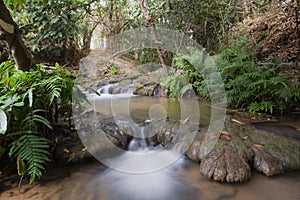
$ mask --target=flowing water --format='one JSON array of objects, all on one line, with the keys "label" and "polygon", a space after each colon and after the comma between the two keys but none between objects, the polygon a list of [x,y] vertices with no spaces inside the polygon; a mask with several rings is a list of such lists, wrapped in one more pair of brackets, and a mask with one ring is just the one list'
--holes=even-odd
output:
[{"label": "flowing water", "polygon": [[[199,173],[199,164],[191,161],[183,155],[178,157],[174,163],[159,170],[142,173],[128,173],[116,170],[103,166],[100,162],[85,164],[77,168],[70,168],[68,172],[58,170],[53,172],[62,175],[63,173],[65,177],[50,178],[42,185],[26,189],[27,192],[22,194],[15,191],[0,193],[0,199],[54,199],[79,200],[83,199],[88,200],[230,200],[296,200],[300,199],[300,171],[287,173],[283,175],[272,177],[267,177],[259,173],[253,171],[253,175],[251,180],[244,183],[234,184],[220,183],[208,180]],[[109,93],[111,85],[100,89],[101,97],[89,96],[96,110],[107,115],[119,116],[128,115],[128,111],[123,111],[129,109],[130,117],[136,120],[149,120],[150,116],[149,111],[153,105],[162,105],[166,114],[170,119],[180,119],[182,112],[179,101],[175,99],[156,98],[135,96],[131,95],[130,87],[123,90],[124,94],[113,95]],[[118,158],[118,166],[133,167],[139,168],[157,162],[157,157],[150,157],[142,161],[136,162],[134,154],[146,154],[158,152],[159,158],[162,162],[171,154],[169,150],[165,150],[160,146],[153,147],[149,148],[143,138],[135,138],[130,143],[127,151]],[[199,101],[200,121],[201,125],[208,125],[210,121],[211,111],[210,105]],[[189,112],[191,118],[197,118],[197,116],[193,116],[194,107],[186,107],[185,112]],[[275,128],[280,131],[280,126]],[[285,128],[284,131],[290,131]]]},{"label": "flowing water", "polygon": [[[229,184],[210,181],[199,174],[199,164],[189,161],[185,156],[180,156],[172,165],[156,171],[147,173],[126,173],[108,168],[100,171],[90,178],[78,183],[79,189],[74,188],[61,194],[63,198],[67,194],[74,194],[74,198],[87,199],[114,200],[194,200],[239,199],[251,200],[254,199],[291,199],[299,199],[300,177],[299,172],[286,173],[286,175],[273,177],[266,177],[253,171],[253,179],[245,183],[237,184]],[[116,85],[110,85],[100,88],[101,98],[93,98],[95,109],[102,113],[113,116],[127,116],[129,111],[131,118],[138,120],[142,119],[146,120],[150,118],[149,113],[153,105],[161,105],[169,118],[179,120],[182,113],[180,102],[176,99],[144,97],[135,96],[131,95],[131,90],[126,90],[125,94],[111,95],[108,89]],[[169,152],[159,147],[149,148],[143,139],[139,138],[134,138],[129,145],[129,151],[120,156],[118,160],[120,166],[131,166],[142,165],[150,165],[154,162],[158,162],[156,158],[148,158],[142,162],[135,159],[131,152],[146,153],[160,151],[161,161],[165,156],[169,156]],[[211,108],[208,103],[199,102],[200,120],[201,125],[209,125],[211,114]],[[188,112],[191,118],[197,118],[197,113],[193,112],[195,108],[187,106],[184,112]],[[292,130],[280,129],[280,126],[276,126],[276,130],[281,133]],[[79,187],[88,184],[88,191],[84,191]],[[260,127],[269,126],[261,123]],[[273,129],[271,125],[269,129]],[[296,133],[290,133],[295,135]]]},{"label": "flowing water", "polygon": [[[252,179],[244,183],[230,184],[211,181],[200,175],[199,170],[199,165],[183,157],[178,162],[166,169],[155,173],[143,174],[130,174],[124,173],[107,168],[99,163],[94,163],[82,164],[81,166],[52,170],[51,174],[46,174],[44,183],[38,186],[30,187],[23,186],[20,193],[17,189],[13,190],[8,190],[0,194],[0,200],[18,200],[22,199],[27,200],[70,200],[299,200],[300,194],[300,172],[290,172],[283,175],[272,177],[268,177],[253,171]],[[124,159],[127,159],[125,154]]]}]

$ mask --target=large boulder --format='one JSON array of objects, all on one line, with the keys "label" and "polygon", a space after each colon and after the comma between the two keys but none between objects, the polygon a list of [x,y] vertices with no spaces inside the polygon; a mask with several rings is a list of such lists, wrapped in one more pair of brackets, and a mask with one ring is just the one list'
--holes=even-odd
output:
[{"label": "large boulder", "polygon": [[164,90],[160,84],[162,79],[162,74],[161,70],[158,70],[156,71],[143,76],[138,77],[135,81],[134,85],[133,94],[146,96],[150,96],[159,97],[166,96]]},{"label": "large boulder", "polygon": [[266,149],[262,148],[253,147],[254,151],[255,151],[255,155],[254,159],[253,166],[256,170],[263,173],[267,176],[271,176],[284,173],[285,169],[284,165],[283,160],[278,158],[267,151]]},{"label": "large boulder", "polygon": [[203,141],[207,140],[206,136],[207,129],[204,129],[198,132],[196,138],[187,151],[186,154],[189,158],[197,162],[201,161],[200,168],[200,172],[205,176],[213,180],[231,182],[241,182],[249,179],[251,175],[250,171],[250,166],[268,176],[271,176],[283,173],[287,171],[300,169],[300,150],[300,141],[298,140],[273,133],[257,129],[242,120],[239,115],[228,115],[225,121],[224,128],[219,135],[218,141],[216,143],[209,154],[203,157],[203,150],[202,145]]},{"label": "large boulder", "polygon": [[207,177],[216,181],[236,182],[240,182],[245,181],[251,178],[251,171],[248,160],[242,151],[229,145],[224,144],[223,146],[214,150],[201,160],[200,169],[201,174]]}]

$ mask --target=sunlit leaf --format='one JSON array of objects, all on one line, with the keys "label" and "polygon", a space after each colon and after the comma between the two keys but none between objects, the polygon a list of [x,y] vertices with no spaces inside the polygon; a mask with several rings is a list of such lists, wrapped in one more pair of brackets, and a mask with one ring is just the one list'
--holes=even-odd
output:
[{"label": "sunlit leaf", "polygon": [[6,130],[7,130],[7,119],[6,115],[4,111],[0,109],[0,134],[5,134]]}]

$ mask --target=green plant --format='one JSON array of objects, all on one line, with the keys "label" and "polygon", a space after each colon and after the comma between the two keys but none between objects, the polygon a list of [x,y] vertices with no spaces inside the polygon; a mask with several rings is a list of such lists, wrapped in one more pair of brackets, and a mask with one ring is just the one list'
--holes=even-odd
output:
[{"label": "green plant", "polygon": [[281,64],[279,60],[273,60],[272,65],[264,63],[259,64],[256,59],[255,54],[255,46],[249,41],[247,37],[241,37],[233,41],[230,47],[228,47],[221,52],[219,56],[218,65],[223,77],[223,78],[227,92],[227,98],[231,106],[237,108],[246,108],[250,111],[256,112],[259,111],[273,113],[274,111],[285,112],[297,104],[299,100],[299,84],[291,81],[289,78],[281,74],[282,69],[280,69],[286,65]]},{"label": "green plant", "polygon": [[21,5],[22,11],[16,8],[11,12],[14,19],[19,25],[25,39],[25,43],[31,48],[36,63],[43,62],[47,62],[53,65],[56,62],[71,65],[77,64],[78,60],[90,45],[91,35],[95,25],[86,22],[91,10],[90,3],[92,2],[88,0],[79,1],[67,0],[55,0],[43,1],[40,0],[36,1],[22,1],[16,3]]},{"label": "green plant", "polygon": [[112,65],[111,63],[111,69],[110,73],[111,75],[115,75],[119,73],[119,66],[117,64],[113,63]]},{"label": "green plant", "polygon": [[176,56],[173,60],[172,66],[175,68],[176,73],[170,75],[163,84],[168,91],[170,92],[170,96],[178,97],[183,96],[189,91],[193,90],[197,94],[207,99],[211,97],[210,96],[207,86],[207,84],[213,85],[211,78],[207,76],[205,80],[201,74],[207,74],[212,65],[209,64],[209,57],[206,57],[206,53],[202,50],[200,51],[196,49],[190,48],[190,54],[180,55]]},{"label": "green plant", "polygon": [[[42,125],[46,126],[51,129],[52,128],[48,120],[41,116],[38,112],[45,112],[42,110],[34,110],[30,112],[22,122],[22,129],[14,133],[8,134],[8,137],[17,137],[10,145],[11,146],[10,150],[9,155],[18,157],[18,173],[22,176],[26,174],[30,175],[30,183],[32,184],[36,177],[42,177],[42,171],[45,170],[44,164],[49,160],[49,156],[50,154],[48,149],[49,147],[49,140],[44,137],[43,138],[43,134],[38,132],[38,127]],[[20,171],[20,163],[27,162],[27,168],[23,167]]]},{"label": "green plant", "polygon": [[30,183],[42,175],[42,171],[46,169],[44,166],[50,158],[48,133],[59,114],[63,116],[70,114],[71,110],[72,90],[74,84],[72,80],[73,74],[63,69],[57,64],[53,67],[41,65],[36,65],[34,70],[28,72],[24,72],[16,69],[13,62],[10,61],[0,64],[0,75],[1,79],[0,86],[0,128],[2,133],[10,143],[8,147],[10,156],[15,156],[17,160],[18,173],[22,177],[26,175],[30,175]]},{"label": "green plant", "polygon": [[166,80],[162,82],[162,86],[164,86],[166,91],[168,92],[170,97],[183,97],[188,91],[192,89],[192,85],[188,83],[184,76],[178,75],[171,75],[173,76],[168,76]]}]

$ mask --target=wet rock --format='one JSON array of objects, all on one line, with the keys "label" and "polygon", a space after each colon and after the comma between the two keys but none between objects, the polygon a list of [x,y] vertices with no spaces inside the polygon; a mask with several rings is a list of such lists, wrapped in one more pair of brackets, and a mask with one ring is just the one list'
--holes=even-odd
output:
[{"label": "wet rock", "polygon": [[74,120],[75,120],[75,124],[77,128],[77,131],[82,142],[87,148],[90,153],[94,155],[98,155],[111,150],[116,147],[119,147],[125,149],[128,145],[128,135],[124,131],[119,129],[113,118],[104,115],[99,113],[92,110],[90,110],[76,116]]},{"label": "wet rock", "polygon": [[163,130],[158,133],[157,138],[158,142],[163,145],[166,146],[170,144],[176,133],[177,132],[171,129],[173,128],[164,128]]},{"label": "wet rock", "polygon": [[224,145],[212,151],[204,158],[201,160],[200,169],[200,173],[208,178],[216,181],[237,182],[242,182],[247,180],[251,178],[251,170],[247,159],[243,153],[239,150],[228,145]]},{"label": "wet rock", "polygon": [[151,73],[146,76],[141,76],[137,79],[136,80],[134,84],[133,94],[139,95],[150,96],[160,97],[165,95],[163,90],[161,86],[160,85],[162,77],[162,75],[161,71],[156,71]]},{"label": "wet rock", "polygon": [[[218,136],[218,133],[213,137],[206,137],[206,128],[198,132],[196,138],[187,151],[186,154],[190,159],[197,162],[201,161],[200,168],[200,172],[207,177],[216,181],[237,182],[248,180],[251,176],[250,167],[253,163],[253,168],[260,172],[261,172],[268,176],[271,176],[283,173],[287,171],[300,169],[299,156],[300,158],[300,142],[297,140],[261,130],[256,129],[251,125],[242,120],[243,119],[236,115],[227,115],[223,129]],[[218,139],[211,150],[207,155],[202,153],[206,151],[201,144],[206,141],[211,141],[217,138]],[[239,124],[231,119],[233,119],[240,122]]]},{"label": "wet rock", "polygon": [[124,80],[120,80],[119,85],[120,86],[126,86],[130,84],[132,84],[133,80],[131,79],[122,79]]},{"label": "wet rock", "polygon": [[144,84],[139,82],[138,81],[135,85],[134,89],[133,94],[147,96],[152,96],[154,95],[154,91],[159,85],[159,84],[152,82],[154,83],[150,83]]},{"label": "wet rock", "polygon": [[117,94],[121,93],[122,87],[120,86],[116,86],[118,87],[114,87],[111,92],[111,94]]},{"label": "wet rock", "polygon": [[[226,120],[224,125],[226,130],[231,133],[232,140],[231,142],[235,145],[240,147],[240,148],[245,154],[251,163],[255,155],[256,159],[261,158],[263,159],[262,155],[264,155],[266,160],[274,160],[274,162],[267,162],[271,165],[276,165],[279,161],[276,160],[281,160],[280,163],[283,163],[283,167],[284,171],[287,171],[300,169],[300,159],[299,161],[300,153],[299,149],[300,147],[300,141],[295,139],[276,134],[276,133],[260,130],[249,124],[241,125],[237,123],[230,123],[230,119],[234,118],[242,121],[236,116],[227,116]],[[261,147],[263,149],[256,150]],[[254,152],[254,147],[256,149]]]},{"label": "wet rock", "polygon": [[196,162],[199,162],[201,159],[201,155],[204,154],[200,151],[202,151],[201,146],[204,139],[205,135],[207,131],[207,128],[206,128],[199,131],[198,132],[194,140],[186,152],[186,155],[192,160]]},{"label": "wet rock", "polygon": [[257,148],[259,147],[253,147],[254,151],[255,151],[255,155],[254,159],[253,166],[258,172],[262,172],[263,173],[267,176],[273,176],[275,175],[284,173],[284,165],[283,161],[279,159],[275,156],[270,153],[265,149],[263,147]]},{"label": "wet rock", "polygon": [[187,151],[186,154],[190,159],[196,162],[199,162],[200,160],[200,150],[202,142],[203,141],[197,140],[193,142]]}]

